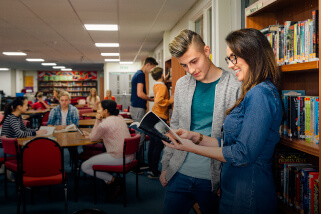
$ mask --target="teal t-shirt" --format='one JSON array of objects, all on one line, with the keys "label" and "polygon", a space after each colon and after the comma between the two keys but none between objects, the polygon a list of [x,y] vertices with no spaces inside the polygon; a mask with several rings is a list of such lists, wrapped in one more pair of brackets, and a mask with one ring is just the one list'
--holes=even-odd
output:
[{"label": "teal t-shirt", "polygon": [[[214,82],[210,83],[204,83],[197,81],[192,103],[191,110],[191,123],[190,130],[201,133],[207,136],[211,136],[212,128],[215,94],[215,89],[219,79]],[[185,175],[198,178],[203,179],[211,180],[210,167],[210,158],[199,155],[189,152],[186,157],[183,163],[178,172]]]}]

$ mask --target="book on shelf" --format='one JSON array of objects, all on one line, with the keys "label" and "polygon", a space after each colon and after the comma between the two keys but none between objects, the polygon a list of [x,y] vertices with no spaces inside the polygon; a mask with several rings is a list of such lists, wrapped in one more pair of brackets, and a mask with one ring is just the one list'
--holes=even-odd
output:
[{"label": "book on shelf", "polygon": [[170,133],[175,136],[175,137],[179,143],[182,143],[182,139],[160,118],[153,112],[149,111],[150,112],[146,113],[140,122],[133,122],[129,127],[146,134],[152,137],[160,138],[160,139],[165,141],[169,143],[171,143],[170,139],[164,134],[169,133]]},{"label": "book on shelf", "polygon": [[315,179],[317,180],[314,180],[314,214],[318,214],[319,212],[318,213],[319,209],[319,179]]},{"label": "book on shelf", "polygon": [[308,213],[314,213],[314,181],[317,179],[319,179],[319,172],[310,172],[309,175],[308,186],[309,184],[308,195]]}]

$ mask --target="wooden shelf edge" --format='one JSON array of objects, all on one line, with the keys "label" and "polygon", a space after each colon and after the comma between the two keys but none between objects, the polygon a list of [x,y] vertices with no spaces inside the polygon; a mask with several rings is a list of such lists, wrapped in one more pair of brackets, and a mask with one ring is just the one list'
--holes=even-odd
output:
[{"label": "wooden shelf edge", "polygon": [[277,2],[277,0],[260,0],[256,2],[251,5],[245,9],[245,15],[246,17],[254,15],[259,12],[260,12],[265,9],[272,4]]},{"label": "wooden shelf edge", "polygon": [[312,155],[318,157],[319,157],[319,145],[311,142],[308,142],[302,139],[292,138],[281,136],[280,143],[287,146],[298,150]]},{"label": "wooden shelf edge", "polygon": [[311,70],[315,70],[319,69],[319,61],[310,61],[312,62],[299,63],[295,64],[287,65],[280,66],[281,71],[284,72],[300,71]]}]

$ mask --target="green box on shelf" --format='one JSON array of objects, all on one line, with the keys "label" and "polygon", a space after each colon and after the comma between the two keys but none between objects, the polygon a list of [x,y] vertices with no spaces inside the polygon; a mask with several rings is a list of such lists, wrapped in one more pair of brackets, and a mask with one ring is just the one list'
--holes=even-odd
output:
[{"label": "green box on shelf", "polygon": [[43,81],[48,81],[48,76],[44,76],[43,79]]},{"label": "green box on shelf", "polygon": [[73,76],[67,76],[67,80],[73,80]]},{"label": "green box on shelf", "polygon": [[51,75],[49,79],[51,80],[49,81],[55,81],[55,79],[56,79],[54,75]]}]

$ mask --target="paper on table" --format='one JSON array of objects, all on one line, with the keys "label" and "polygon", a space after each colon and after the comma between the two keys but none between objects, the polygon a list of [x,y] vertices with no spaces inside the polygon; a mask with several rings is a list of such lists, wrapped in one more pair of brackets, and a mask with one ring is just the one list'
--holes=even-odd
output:
[{"label": "paper on table", "polygon": [[43,136],[47,136],[52,135],[55,129],[55,127],[41,126],[39,130],[47,130],[47,134],[40,135]]}]

